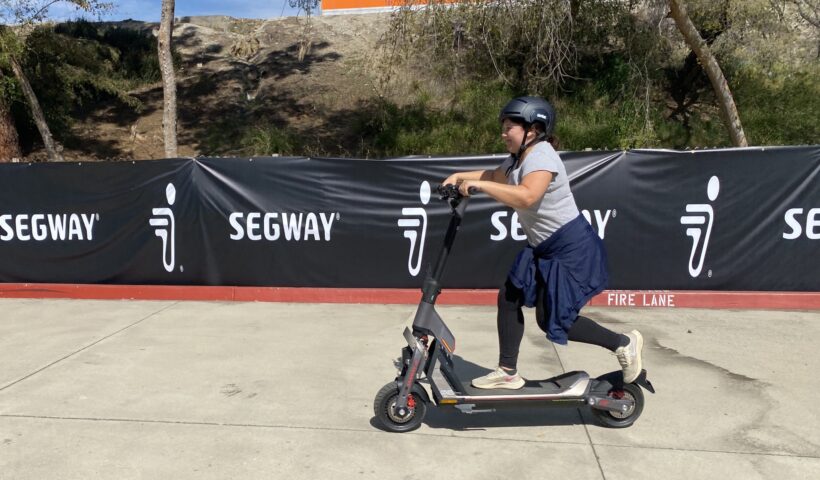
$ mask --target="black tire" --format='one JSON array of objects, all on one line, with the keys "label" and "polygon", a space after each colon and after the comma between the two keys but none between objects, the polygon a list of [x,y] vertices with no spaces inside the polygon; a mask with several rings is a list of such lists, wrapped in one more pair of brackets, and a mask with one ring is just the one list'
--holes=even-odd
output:
[{"label": "black tire", "polygon": [[417,429],[421,424],[426,413],[427,406],[423,398],[417,392],[411,392],[408,402],[408,413],[403,416],[398,415],[394,408],[396,402],[399,394],[399,389],[395,381],[387,384],[379,390],[374,401],[374,412],[376,417],[385,429],[391,432],[402,433],[411,431]]},{"label": "black tire", "polygon": [[629,398],[634,400],[635,404],[632,409],[624,413],[607,411],[608,410],[591,409],[595,417],[603,426],[613,428],[623,428],[631,426],[638,418],[641,414],[644,406],[644,396],[641,387],[634,384],[627,384],[620,387],[614,387],[608,392],[608,396],[615,398]]}]

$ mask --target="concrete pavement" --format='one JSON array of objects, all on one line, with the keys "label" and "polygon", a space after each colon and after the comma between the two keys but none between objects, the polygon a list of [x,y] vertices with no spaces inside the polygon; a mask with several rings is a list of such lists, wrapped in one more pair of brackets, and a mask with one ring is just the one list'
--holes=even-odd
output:
[{"label": "concrete pavement", "polygon": [[[144,301],[22,300],[0,300],[0,479],[325,479],[448,479],[540,478],[589,479],[820,478],[820,418],[815,407],[820,366],[820,312],[728,310],[589,308],[584,313],[618,332],[638,328],[645,335],[644,362],[658,394],[648,394],[643,416],[629,429],[613,430],[598,426],[586,411],[575,409],[522,409],[470,415],[431,408],[421,429],[408,434],[391,434],[374,427],[372,401],[379,388],[396,376],[393,364],[404,343],[401,333],[415,307],[406,305],[365,305]],[[602,349],[586,345],[554,346],[543,337],[530,313],[519,364],[524,377],[537,378],[580,368],[596,375],[619,368],[615,358]],[[439,311],[457,337],[459,359],[477,370],[494,366],[497,355],[494,308],[441,306]]]}]

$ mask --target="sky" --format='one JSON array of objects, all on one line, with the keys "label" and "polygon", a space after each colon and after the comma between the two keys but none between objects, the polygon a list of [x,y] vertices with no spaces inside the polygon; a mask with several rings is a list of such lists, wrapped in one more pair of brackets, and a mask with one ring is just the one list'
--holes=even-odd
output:
[{"label": "sky", "polygon": [[[261,0],[257,1],[245,0],[175,0],[175,17],[202,15],[225,15],[240,18],[255,18],[262,19],[298,15],[298,10],[290,7],[288,0]],[[102,17],[103,20],[122,20],[130,18],[136,20],[158,22],[160,18],[162,0],[104,0],[113,4],[113,9]],[[53,20],[64,20],[73,19],[81,16],[83,12],[70,5],[70,2],[59,2],[51,7],[49,18]],[[86,18],[92,19],[85,14]]]}]

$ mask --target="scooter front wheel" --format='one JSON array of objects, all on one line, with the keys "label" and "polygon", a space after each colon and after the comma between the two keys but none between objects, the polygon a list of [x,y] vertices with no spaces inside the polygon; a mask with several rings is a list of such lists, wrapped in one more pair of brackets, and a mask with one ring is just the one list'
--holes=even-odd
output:
[{"label": "scooter front wheel", "polygon": [[408,432],[417,429],[421,424],[426,413],[426,404],[423,398],[418,394],[412,391],[408,399],[408,404],[406,412],[402,416],[395,408],[399,395],[399,389],[395,381],[387,384],[379,390],[374,401],[374,413],[379,422],[389,431],[399,433]]},{"label": "scooter front wheel", "polygon": [[626,412],[613,412],[605,410],[592,409],[592,412],[598,421],[606,427],[615,428],[624,428],[632,425],[638,418],[642,412],[644,405],[644,396],[640,387],[634,384],[626,384],[621,387],[612,388],[607,395],[610,397],[621,400],[622,399],[632,400],[634,403]]}]

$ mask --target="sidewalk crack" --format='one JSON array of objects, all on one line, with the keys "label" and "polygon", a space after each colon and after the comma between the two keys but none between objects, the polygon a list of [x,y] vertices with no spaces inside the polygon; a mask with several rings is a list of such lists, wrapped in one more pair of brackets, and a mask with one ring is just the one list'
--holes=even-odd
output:
[{"label": "sidewalk crack", "polygon": [[96,345],[104,341],[117,335],[122,332],[131,328],[156,315],[161,313],[170,308],[180,303],[177,301],[140,319],[133,323],[103,337],[83,347],[56,360],[10,383],[0,387],[0,392],[26,380],[39,373]]}]

